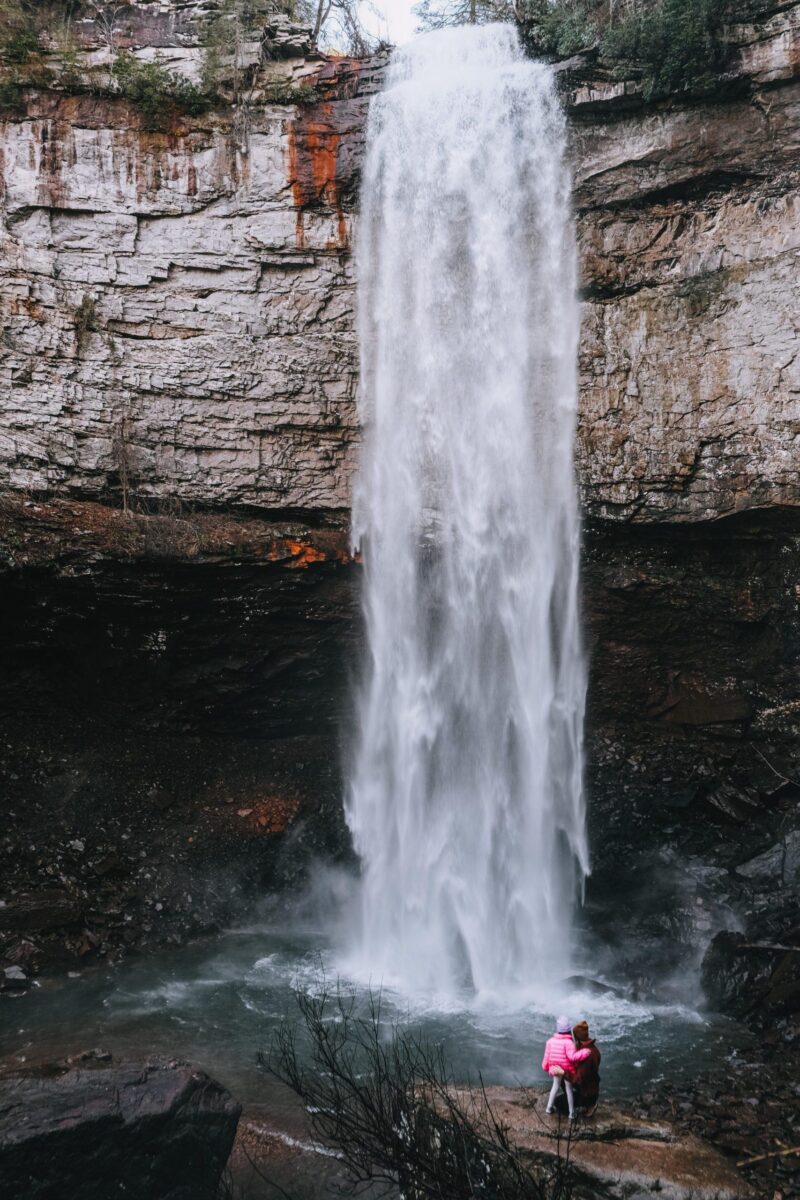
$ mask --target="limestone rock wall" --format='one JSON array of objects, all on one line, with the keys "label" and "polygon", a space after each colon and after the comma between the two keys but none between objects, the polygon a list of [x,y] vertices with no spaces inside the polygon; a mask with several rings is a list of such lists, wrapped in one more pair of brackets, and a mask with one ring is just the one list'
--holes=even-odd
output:
[{"label": "limestone rock wall", "polygon": [[581,351],[580,471],[588,509],[597,515],[659,520],[709,518],[756,506],[794,504],[800,499],[800,222],[800,85],[794,80],[767,93],[757,92],[726,103],[621,115],[614,122],[591,121],[576,127],[576,193],[585,295]]},{"label": "limestone rock wall", "polygon": [[[243,149],[223,118],[162,133],[143,132],[125,104],[48,95],[32,98],[24,119],[9,120],[4,132],[3,296],[2,427],[0,482],[13,488],[98,495],[119,488],[121,476],[141,495],[210,504],[245,504],[268,508],[345,509],[356,429],[354,303],[350,256],[352,213],[347,154],[362,136],[368,98],[322,102],[304,113],[278,106],[260,111]],[[349,86],[346,63],[333,72]]]},{"label": "limestone rock wall", "polygon": [[[0,488],[120,500],[132,492],[147,501],[296,511],[345,520],[358,437],[353,238],[358,173],[370,96],[379,85],[383,61],[284,59],[281,70],[317,85],[320,101],[309,106],[259,105],[244,140],[230,113],[173,121],[165,132],[149,132],[125,102],[52,92],[29,93],[24,112],[5,111],[0,132],[3,182],[0,264],[4,353],[0,365]],[[587,514],[638,521],[697,520],[764,505],[794,505],[800,500],[800,421],[798,180],[800,169],[800,4],[777,3],[759,24],[731,31],[738,47],[728,93],[717,102],[641,106],[635,86],[565,71],[564,88],[573,119],[576,196],[584,294],[578,467]],[[152,45],[187,49],[190,24],[149,5],[146,22],[128,38],[139,54]]]}]

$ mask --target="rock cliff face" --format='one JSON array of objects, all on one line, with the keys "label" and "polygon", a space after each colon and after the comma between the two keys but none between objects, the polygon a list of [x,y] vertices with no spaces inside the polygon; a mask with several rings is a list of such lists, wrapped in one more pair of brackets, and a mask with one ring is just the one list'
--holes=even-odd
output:
[{"label": "rock cliff face", "polygon": [[[357,636],[357,575],[345,534],[358,433],[353,239],[367,112],[385,61],[309,58],[302,34],[286,25],[247,42],[248,62],[264,61],[249,124],[227,109],[150,128],[126,101],[40,88],[2,114],[3,205],[0,244],[4,354],[0,366],[0,532],[9,623],[0,690],[11,733],[1,752],[14,810],[4,859],[14,898],[33,880],[79,903],[66,939],[69,953],[104,953],[148,935],[180,936],[184,898],[206,887],[224,845],[233,880],[263,887],[309,846],[342,845],[337,738]],[[584,302],[577,464],[586,517],[585,600],[592,658],[588,771],[595,828],[597,922],[602,923],[603,882],[632,840],[661,854],[658,903],[639,904],[644,939],[670,937],[677,948],[712,932],[722,904],[748,905],[758,920],[764,895],[730,870],[783,838],[796,804],[800,655],[800,343],[798,185],[800,178],[800,3],[766,5],[757,23],[732,29],[731,74],[716,98],[643,104],[635,81],[610,80],[585,60],[566,63],[560,78],[572,122],[576,205]],[[196,76],[203,5],[132,4],[118,44]],[[6,959],[33,965],[59,920],[21,941],[10,906],[0,926]],[[104,71],[108,49],[91,21],[79,27],[84,67]],[[159,852],[153,865],[132,857],[129,838],[141,814]],[[271,103],[273,81],[316,89],[314,104]],[[196,918],[205,928],[231,911],[229,896]],[[634,897],[655,878],[650,867],[626,884]]]},{"label": "rock cliff face", "polygon": [[[316,85],[323,100],[307,107],[259,105],[245,139],[229,113],[176,121],[164,132],[143,131],[141,117],[124,103],[55,93],[30,94],[24,111],[5,114],[2,131],[4,188],[2,245],[5,353],[0,481],[8,487],[96,497],[119,491],[121,474],[138,495],[197,503],[346,513],[358,434],[352,245],[356,186],[369,96],[379,81],[381,62],[283,60],[269,68]],[[729,95],[714,103],[637,108],[635,90],[597,81],[565,84],[573,120],[576,194],[586,304],[582,352],[579,470],[587,514],[649,521],[709,518],[757,506],[798,502],[798,419],[797,305],[800,6],[780,3],[760,26],[735,32],[741,48]],[[188,17],[166,25],[145,5],[138,40],[190,54]]]},{"label": "rock cliff face", "polygon": [[585,295],[581,365],[580,474],[588,513],[646,521],[711,519],[757,506],[797,504],[800,457],[798,327],[800,84],[793,83],[722,104],[622,115],[614,122],[590,120],[576,128],[576,193]]},{"label": "rock cliff face", "polygon": [[[4,326],[2,483],[10,488],[96,496],[120,491],[122,477],[140,496],[196,503],[346,513],[356,436],[354,302],[350,251],[355,157],[362,140],[368,97],[324,101],[306,111],[268,106],[255,117],[245,146],[239,145],[232,121],[223,116],[157,133],[141,131],[138,116],[123,103],[48,94],[31,98],[24,118],[8,120],[2,132],[5,184],[3,242]],[[369,68],[347,62],[317,66],[323,92],[368,91]]]}]

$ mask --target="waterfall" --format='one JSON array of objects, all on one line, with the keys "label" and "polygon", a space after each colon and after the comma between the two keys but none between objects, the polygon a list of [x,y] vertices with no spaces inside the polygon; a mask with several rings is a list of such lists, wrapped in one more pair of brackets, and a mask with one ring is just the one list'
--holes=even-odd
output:
[{"label": "waterfall", "polygon": [[348,967],[374,980],[451,995],[467,991],[510,998],[568,971],[571,912],[587,863],[582,776],[582,730],[585,684],[578,609],[579,528],[572,456],[576,406],[577,300],[565,124],[549,67],[525,59],[510,26],[450,29],[421,37],[394,55],[386,88],[373,102],[369,121],[357,253],[362,414],[365,438],[354,503],[353,542],[363,552],[367,659],[358,696],[357,733],[345,811],[363,871]]}]

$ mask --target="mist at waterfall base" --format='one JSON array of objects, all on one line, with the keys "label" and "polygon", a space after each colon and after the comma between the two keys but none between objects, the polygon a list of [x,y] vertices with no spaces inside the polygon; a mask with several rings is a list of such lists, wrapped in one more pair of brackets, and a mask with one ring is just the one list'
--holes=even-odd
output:
[{"label": "mist at waterfall base", "polygon": [[588,860],[582,787],[582,731],[585,685],[578,616],[579,531],[572,456],[576,406],[577,300],[565,122],[549,68],[524,57],[512,27],[455,28],[421,38],[395,54],[385,88],[371,105],[357,247],[362,418],[365,434],[353,516],[355,545],[363,551],[367,669],[359,698],[356,744],[345,813],[363,869],[358,914],[344,968],[347,974],[445,998],[464,993],[525,1002],[569,973],[572,907]]},{"label": "mist at waterfall base", "polygon": [[[282,1020],[297,1021],[296,992],[339,988],[354,1001],[356,1013],[368,1013],[369,990],[337,974],[338,947],[331,940],[328,916],[336,898],[326,885],[304,910],[277,897],[253,923],[201,943],[145,956],[114,966],[102,965],[43,983],[21,1001],[8,1002],[0,1029],[0,1056],[23,1062],[50,1061],[98,1047],[122,1059],[182,1058],[218,1077],[249,1109],[262,1109],[272,1127],[290,1131],[298,1128],[297,1103],[256,1067],[256,1051],[270,1046],[272,1034]],[[559,988],[559,1005],[575,1019],[586,1016],[603,1052],[603,1090],[606,1101],[635,1095],[663,1078],[674,1082],[695,1077],[702,1069],[730,1061],[751,1036],[731,1021],[696,1010],[694,995],[684,1003],[637,1002],[620,993],[598,994],[578,982]],[[466,1004],[454,996],[449,1003],[384,987],[379,994],[387,1032],[394,1023],[441,1045],[456,1078],[498,1084],[544,1087],[541,1059],[545,1039],[553,1030],[554,1011],[534,1005],[504,1007],[496,1001]],[[334,875],[331,880],[340,901],[348,879]]]}]

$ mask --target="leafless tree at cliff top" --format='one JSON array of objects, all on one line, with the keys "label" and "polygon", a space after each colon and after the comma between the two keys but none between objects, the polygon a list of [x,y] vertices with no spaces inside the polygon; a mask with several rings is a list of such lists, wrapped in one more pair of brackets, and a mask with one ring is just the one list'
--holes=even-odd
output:
[{"label": "leafless tree at cliff top", "polygon": [[483,24],[491,22],[521,22],[527,15],[530,0],[421,0],[413,9],[421,30],[433,30],[461,24]]},{"label": "leafless tree at cliff top", "polygon": [[549,1159],[523,1154],[510,1143],[508,1129],[498,1120],[481,1082],[479,1088],[456,1086],[441,1047],[382,1021],[380,998],[371,996],[365,1016],[358,1015],[354,998],[323,990],[319,996],[297,995],[300,1021],[282,1023],[269,1051],[259,1054],[259,1064],[298,1095],[310,1116],[315,1136],[339,1154],[354,1192],[366,1184],[382,1184],[414,1200],[478,1200],[567,1200],[572,1195],[568,1140],[565,1154]]},{"label": "leafless tree at cliff top", "polygon": [[309,23],[312,28],[314,45],[323,44],[329,47],[356,56],[364,56],[376,50],[378,39],[366,29],[362,17],[365,9],[377,20],[382,20],[382,12],[367,0],[303,0],[298,10],[298,16]]},{"label": "leafless tree at cliff top", "polygon": [[95,25],[99,36],[105,43],[111,57],[113,58],[117,51],[117,42],[119,31],[119,23],[121,14],[128,6],[124,4],[112,4],[90,3],[89,8],[93,15]]}]

